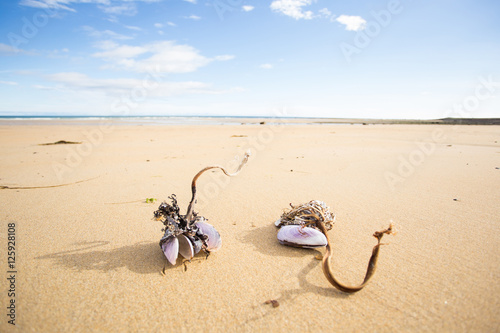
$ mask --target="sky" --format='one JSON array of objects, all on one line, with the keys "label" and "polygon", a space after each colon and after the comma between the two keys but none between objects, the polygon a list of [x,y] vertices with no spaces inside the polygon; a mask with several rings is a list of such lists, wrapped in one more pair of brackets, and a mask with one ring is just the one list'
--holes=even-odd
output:
[{"label": "sky", "polygon": [[450,117],[500,117],[500,1],[496,0],[260,0],[5,0],[0,2],[0,115],[171,116],[267,116],[396,119],[432,119]]}]

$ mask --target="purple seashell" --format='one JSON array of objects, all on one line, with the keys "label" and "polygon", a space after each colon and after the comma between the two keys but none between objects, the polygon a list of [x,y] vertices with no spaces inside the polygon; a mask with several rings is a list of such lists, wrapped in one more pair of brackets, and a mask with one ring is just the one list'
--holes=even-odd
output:
[{"label": "purple seashell", "polygon": [[162,249],[168,261],[173,265],[175,266],[179,251],[179,242],[176,236],[171,236],[167,238],[167,239],[162,245]]},{"label": "purple seashell", "polygon": [[281,227],[278,233],[277,238],[281,244],[295,247],[306,248],[311,248],[322,247],[327,245],[327,240],[324,234],[320,231],[316,229],[309,227],[305,227],[298,225],[286,225]]},{"label": "purple seashell", "polygon": [[203,245],[202,241],[194,237],[187,235],[185,235],[190,241],[193,248],[194,255],[195,255],[200,252],[201,248],[202,250],[202,245]]},{"label": "purple seashell", "polygon": [[201,222],[196,222],[196,224],[201,232],[208,237],[207,242],[206,240],[207,246],[207,250],[213,252],[217,251],[221,247],[222,243],[220,235],[215,228],[211,225],[207,223],[203,222],[199,221]]},{"label": "purple seashell", "polygon": [[193,246],[190,240],[184,235],[180,235],[178,236],[179,248],[179,252],[184,258],[189,260],[193,257],[195,253],[194,252]]}]

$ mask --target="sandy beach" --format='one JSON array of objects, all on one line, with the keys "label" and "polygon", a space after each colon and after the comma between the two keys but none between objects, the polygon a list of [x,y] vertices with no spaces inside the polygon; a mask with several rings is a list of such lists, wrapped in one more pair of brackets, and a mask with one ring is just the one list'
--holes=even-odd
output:
[{"label": "sandy beach", "polygon": [[[0,125],[0,196],[2,204],[0,238],[2,332],[258,332],[262,331],[283,332],[499,332],[500,324],[500,126],[408,125],[263,124],[142,126],[108,124]],[[334,265],[339,279],[350,284],[361,283],[375,240],[372,233],[393,223],[399,233],[384,238],[376,273],[367,288],[349,295],[333,288],[324,277],[318,257],[325,249],[310,250],[287,247],[278,243],[274,221],[292,204],[304,203],[314,199],[325,201],[336,213],[336,221],[329,233],[334,245]],[[217,228],[222,238],[222,249],[206,258],[202,253],[184,266],[179,258],[176,267],[168,264],[158,244],[164,226],[152,217],[159,204],[174,192],[183,211],[191,198],[190,180],[203,167],[217,163],[232,170],[247,149],[253,154],[239,175],[229,179],[216,170],[199,179],[200,198],[196,210]],[[8,268],[8,235],[15,236],[15,266]],[[15,326],[8,322],[11,301],[15,302]],[[79,144],[43,145],[61,140],[72,141]],[[278,307],[264,303],[276,299]],[[146,203],[146,198],[158,199],[153,203]],[[16,295],[8,296],[13,287]]]}]

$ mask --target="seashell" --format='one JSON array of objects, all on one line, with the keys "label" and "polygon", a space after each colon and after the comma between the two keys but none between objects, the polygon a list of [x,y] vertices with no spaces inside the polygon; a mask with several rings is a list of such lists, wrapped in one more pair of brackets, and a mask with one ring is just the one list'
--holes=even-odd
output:
[{"label": "seashell", "polygon": [[193,257],[195,253],[194,250],[192,243],[189,238],[184,235],[180,235],[178,236],[179,248],[179,252],[184,258],[189,260]]},{"label": "seashell", "polygon": [[184,235],[190,240],[192,247],[193,245],[193,249],[194,255],[195,255],[201,251],[203,243],[202,242],[200,239],[187,235]]},{"label": "seashell", "polygon": [[179,242],[176,236],[169,236],[161,246],[164,253],[168,261],[173,265],[175,266],[179,251]]},{"label": "seashell", "polygon": [[196,224],[202,233],[208,237],[207,241],[206,242],[207,246],[207,250],[213,252],[217,251],[222,245],[222,243],[220,235],[215,228],[211,225],[205,222],[198,221]]},{"label": "seashell", "polygon": [[304,248],[311,248],[322,247],[327,245],[327,240],[324,234],[320,231],[316,229],[309,227],[305,227],[298,225],[286,225],[281,227],[278,233],[277,238],[281,244],[295,247]]}]

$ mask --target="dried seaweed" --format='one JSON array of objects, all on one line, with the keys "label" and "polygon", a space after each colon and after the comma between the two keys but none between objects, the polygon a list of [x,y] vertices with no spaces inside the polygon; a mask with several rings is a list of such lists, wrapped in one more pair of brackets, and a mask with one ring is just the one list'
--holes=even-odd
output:
[{"label": "dried seaweed", "polygon": [[[164,231],[164,235],[160,240],[159,244],[169,261],[174,265],[177,258],[177,251],[187,259],[190,260],[194,254],[202,250],[209,255],[211,250],[217,250],[220,245],[220,235],[212,226],[205,222],[206,220],[203,216],[199,216],[194,210],[195,205],[197,201],[197,193],[196,184],[199,177],[205,172],[212,169],[220,169],[226,176],[235,176],[247,162],[250,155],[248,151],[244,156],[236,171],[232,173],[227,172],[223,167],[217,165],[205,167],[196,174],[191,183],[192,197],[187,209],[186,214],[181,214],[175,193],[169,197],[170,203],[163,201],[154,213],[154,217],[158,220],[162,221],[165,227],[162,231]],[[179,238],[184,242],[184,250],[188,251],[187,257],[179,246]]]},{"label": "dried seaweed", "polygon": [[328,281],[336,288],[344,292],[351,293],[357,292],[365,287],[375,272],[380,248],[382,237],[386,234],[395,234],[392,223],[388,228],[381,231],[377,231],[372,235],[377,239],[377,243],[374,247],[368,265],[364,280],[359,286],[349,286],[342,283],[335,278],[331,262],[331,258],[333,255],[331,243],[328,232],[332,227],[335,217],[324,203],[319,201],[313,200],[308,203],[298,206],[291,205],[292,209],[288,212],[284,212],[276,225],[280,227],[284,225],[297,224],[305,227],[307,226],[319,229],[325,236],[327,241],[326,252],[322,259],[322,266],[324,274]]},{"label": "dried seaweed", "polygon": [[39,144],[40,146],[55,145],[72,144],[82,144],[82,142],[78,142],[62,140],[60,140],[55,142],[49,143],[45,143]]},{"label": "dried seaweed", "polygon": [[0,189],[36,189],[51,188],[67,186],[77,184],[84,182],[86,182],[97,178],[99,177],[96,177],[88,179],[79,181],[78,181],[71,183],[61,184],[57,185],[39,186],[24,186],[26,187],[18,186],[10,186],[0,185]]}]

